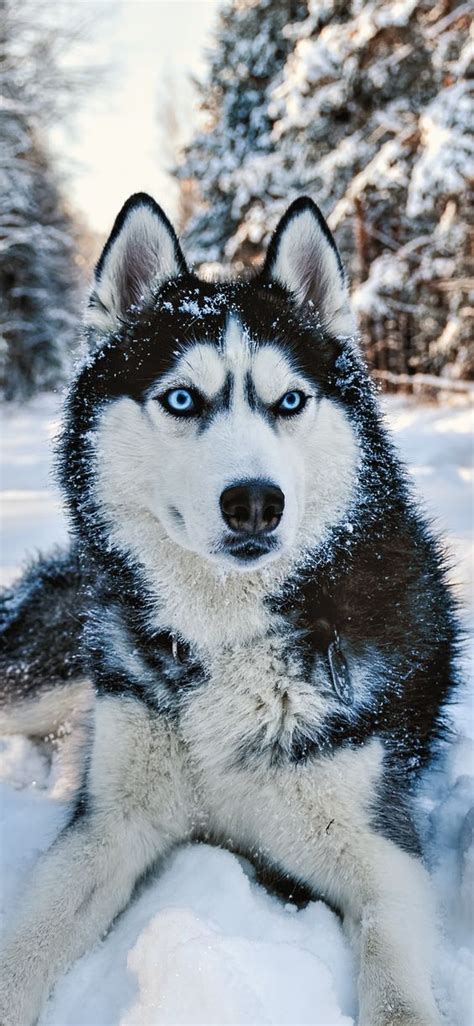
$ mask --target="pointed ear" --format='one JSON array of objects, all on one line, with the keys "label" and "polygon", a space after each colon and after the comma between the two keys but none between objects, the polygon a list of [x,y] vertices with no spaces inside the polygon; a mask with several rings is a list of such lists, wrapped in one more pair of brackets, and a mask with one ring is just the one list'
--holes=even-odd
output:
[{"label": "pointed ear", "polygon": [[280,222],[271,241],[263,271],[265,277],[278,283],[292,293],[301,305],[311,302],[316,309],[323,325],[334,335],[352,335],[357,331],[355,318],[350,305],[346,276],[334,239],[321,212],[315,203],[308,197],[301,197],[292,204]]},{"label": "pointed ear", "polygon": [[164,213],[151,197],[144,193],[137,193],[129,198],[118,215],[109,238],[96,267],[86,318],[86,324],[101,331],[115,330],[132,305],[136,304],[156,287],[164,282],[187,272],[186,264],[174,230]]}]

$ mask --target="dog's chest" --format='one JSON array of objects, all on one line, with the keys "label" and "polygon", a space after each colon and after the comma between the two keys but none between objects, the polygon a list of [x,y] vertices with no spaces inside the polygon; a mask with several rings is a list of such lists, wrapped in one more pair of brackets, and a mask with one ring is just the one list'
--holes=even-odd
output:
[{"label": "dog's chest", "polygon": [[313,665],[309,667],[301,652],[285,638],[267,635],[240,646],[227,646],[209,656],[205,669],[205,682],[187,695],[181,709],[180,731],[196,763],[207,773],[218,775],[229,769],[255,770],[302,760],[317,740],[326,719],[334,704],[324,656],[314,658]]},{"label": "dog's chest", "polygon": [[[330,716],[339,708],[331,687],[323,655],[309,675],[303,660],[278,638],[265,638],[241,648],[229,649],[214,657],[207,682],[189,695],[180,715],[179,731],[187,749],[201,836],[209,837],[258,858],[274,860],[291,874],[306,876],[305,851],[322,843],[323,858],[329,842],[326,830],[336,818],[362,822],[366,787],[358,772],[366,750],[330,745]],[[371,787],[371,770],[367,780]]]},{"label": "dog's chest", "polygon": [[331,747],[331,718],[338,714],[350,718],[353,710],[336,688],[329,655],[335,632],[328,623],[324,634],[309,630],[292,616],[273,614],[262,593],[258,591],[238,593],[225,605],[216,601],[216,595],[194,595],[193,610],[199,609],[200,632],[191,629],[185,614],[189,606],[177,600],[165,604],[159,612],[163,629],[175,637],[187,640],[179,643],[180,657],[184,656],[182,678],[172,683],[178,729],[198,774],[207,789],[229,789],[229,775],[243,777],[302,764]]}]

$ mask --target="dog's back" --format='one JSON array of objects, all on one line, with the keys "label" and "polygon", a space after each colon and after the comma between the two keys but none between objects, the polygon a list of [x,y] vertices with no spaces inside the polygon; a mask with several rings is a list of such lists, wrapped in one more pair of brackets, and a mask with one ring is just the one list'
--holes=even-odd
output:
[{"label": "dog's back", "polygon": [[20,577],[0,596],[0,730],[4,733],[24,733],[34,736],[46,736],[83,706],[86,669],[82,641],[86,599],[86,579],[76,546],[66,550],[59,550],[31,561]]}]

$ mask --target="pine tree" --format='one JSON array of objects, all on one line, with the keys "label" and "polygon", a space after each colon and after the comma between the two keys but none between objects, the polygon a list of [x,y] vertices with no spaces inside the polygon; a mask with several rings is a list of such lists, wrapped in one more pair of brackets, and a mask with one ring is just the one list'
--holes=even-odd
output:
[{"label": "pine tree", "polygon": [[[235,220],[222,222],[219,203],[210,206],[209,217],[215,237],[232,230],[230,247],[218,246],[217,255],[247,260],[260,255],[276,222],[290,200],[303,192],[312,195],[328,218],[349,269],[368,356],[375,367],[386,372],[441,372],[464,376],[474,372],[472,349],[473,281],[472,251],[474,219],[470,189],[474,175],[472,66],[469,62],[469,6],[460,0],[441,0],[435,5],[428,0],[306,0],[306,16],[284,30],[290,49],[283,69],[275,67],[273,81],[265,86],[267,127],[263,154],[254,150],[233,174]],[[222,178],[212,162],[202,168],[205,195],[213,196]],[[226,90],[218,97],[221,122],[225,121]]]},{"label": "pine tree", "polygon": [[18,5],[14,0],[3,0],[0,63],[2,157],[0,179],[0,344],[2,391],[6,398],[23,397],[55,385],[62,379],[67,368],[77,327],[78,308],[77,269],[74,259],[74,226],[62,199],[59,180],[45,141],[45,132],[52,119],[60,115],[68,101],[69,82],[61,70],[58,53],[62,38],[57,29],[45,24],[35,3]]},{"label": "pine tree", "polygon": [[200,88],[202,110],[206,123],[185,153],[184,161],[178,169],[179,179],[198,183],[200,211],[189,221],[186,232],[187,247],[196,263],[221,261],[225,258],[239,264],[251,262],[254,254],[252,239],[247,236],[241,241],[238,232],[261,182],[246,180],[246,169],[272,160],[274,145],[271,138],[272,121],[269,112],[269,90],[282,70],[292,44],[285,34],[286,25],[306,15],[306,0],[228,0],[219,15],[214,48],[209,57],[209,71],[205,82]]}]

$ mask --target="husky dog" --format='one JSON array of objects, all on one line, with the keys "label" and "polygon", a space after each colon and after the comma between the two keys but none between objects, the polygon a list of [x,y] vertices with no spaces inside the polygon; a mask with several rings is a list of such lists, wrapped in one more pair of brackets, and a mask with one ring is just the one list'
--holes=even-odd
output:
[{"label": "husky dog", "polygon": [[421,860],[411,808],[414,783],[443,735],[443,708],[455,683],[456,622],[440,553],[410,496],[409,486],[384,428],[357,343],[346,278],[333,238],[317,206],[306,197],[293,203],[275,232],[262,271],[251,280],[209,283],[189,273],[174,230],[154,200],[140,193],[125,203],[98,264],[87,314],[88,357],[70,389],[57,461],[75,538],[72,553],[35,566],[7,599],[5,632],[13,676],[6,698],[8,714],[34,734],[59,718],[86,676],[94,684],[85,777],[70,823],[36,866],[5,944],[0,993],[2,1026],[32,1025],[58,975],[100,938],[130,899],[137,882],[176,846],[198,838],[225,845],[322,896],[339,911],[355,945],[359,971],[359,1023],[363,1026],[434,1026],[439,1020],[429,978],[433,931],[429,881]]}]

